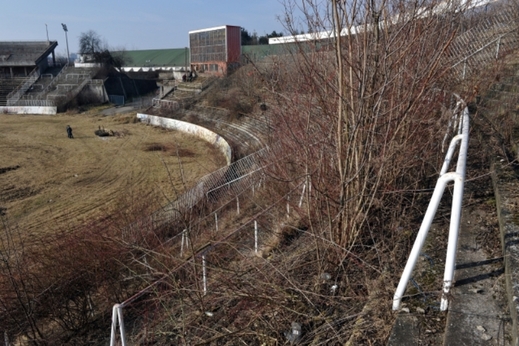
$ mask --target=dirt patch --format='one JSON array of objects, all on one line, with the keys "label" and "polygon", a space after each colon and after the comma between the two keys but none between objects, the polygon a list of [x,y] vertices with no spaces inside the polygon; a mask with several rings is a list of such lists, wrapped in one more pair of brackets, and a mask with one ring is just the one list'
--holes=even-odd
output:
[{"label": "dirt patch", "polygon": [[0,167],[0,174],[1,174],[20,168],[20,166],[18,165],[14,166],[8,167]]},{"label": "dirt patch", "polygon": [[149,143],[145,145],[144,151],[158,151],[167,153],[171,155],[176,155],[180,157],[192,157],[196,156],[196,153],[189,149],[185,148],[181,148],[176,145],[172,143]]}]

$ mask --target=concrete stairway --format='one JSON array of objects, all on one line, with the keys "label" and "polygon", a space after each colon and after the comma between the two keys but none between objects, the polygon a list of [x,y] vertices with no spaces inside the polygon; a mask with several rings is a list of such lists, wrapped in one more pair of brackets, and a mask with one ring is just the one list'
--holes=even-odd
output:
[{"label": "concrete stairway", "polygon": [[[95,73],[95,69],[89,68],[78,68],[71,66],[67,66],[60,71],[54,70],[47,71],[40,76],[39,78],[20,100],[20,101],[41,100],[55,101],[64,98],[71,98],[75,97],[77,93],[71,95],[70,92],[75,90],[81,83],[91,79],[92,75]],[[81,90],[76,90],[78,92]]]},{"label": "concrete stairway", "polygon": [[26,78],[24,77],[15,77],[13,78],[4,78],[0,79],[0,106],[6,106],[7,104],[7,96],[14,90],[24,82]]}]

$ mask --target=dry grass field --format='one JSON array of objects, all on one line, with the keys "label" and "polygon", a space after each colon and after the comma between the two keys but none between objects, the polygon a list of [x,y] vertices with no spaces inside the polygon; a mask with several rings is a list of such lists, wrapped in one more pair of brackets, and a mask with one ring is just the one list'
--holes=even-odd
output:
[{"label": "dry grass field", "polygon": [[[84,114],[47,116],[35,115],[0,115],[0,215],[24,234],[49,232],[74,228],[97,217],[108,215],[111,211],[125,206],[131,199],[152,201],[159,206],[176,197],[201,177],[225,165],[225,158],[208,143],[188,135],[135,122],[135,113],[104,117],[94,110]],[[116,136],[98,137],[94,133],[100,126],[113,131]],[[73,139],[67,138],[66,125],[73,127]]]}]

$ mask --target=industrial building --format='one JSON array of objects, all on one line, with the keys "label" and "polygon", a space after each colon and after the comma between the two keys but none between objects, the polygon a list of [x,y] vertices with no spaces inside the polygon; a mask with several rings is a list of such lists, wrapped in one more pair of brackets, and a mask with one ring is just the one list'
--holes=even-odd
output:
[{"label": "industrial building", "polygon": [[241,54],[241,27],[226,25],[223,26],[192,31],[189,32],[190,52],[190,63],[193,70],[199,72],[204,72],[216,75],[225,75],[231,70],[239,66]]}]

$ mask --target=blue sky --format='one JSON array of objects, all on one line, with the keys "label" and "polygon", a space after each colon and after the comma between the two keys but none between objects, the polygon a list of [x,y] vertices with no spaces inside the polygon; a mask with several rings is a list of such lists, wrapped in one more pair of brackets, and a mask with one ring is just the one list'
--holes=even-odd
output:
[{"label": "blue sky", "polygon": [[17,1],[2,1],[0,13],[0,41],[38,41],[47,39],[46,28],[47,23],[49,39],[58,41],[57,54],[66,55],[66,47],[65,34],[60,23],[65,23],[68,28],[68,39],[70,54],[78,51],[78,35],[89,30],[95,30],[111,48],[128,50],[145,49],[179,48],[188,46],[188,31],[224,25],[235,25],[243,27],[251,33],[255,31],[260,35],[277,31],[287,32],[278,18],[283,18],[284,7],[281,0],[126,0],[122,1],[108,0],[88,0],[84,1],[72,0],[19,0]]}]

